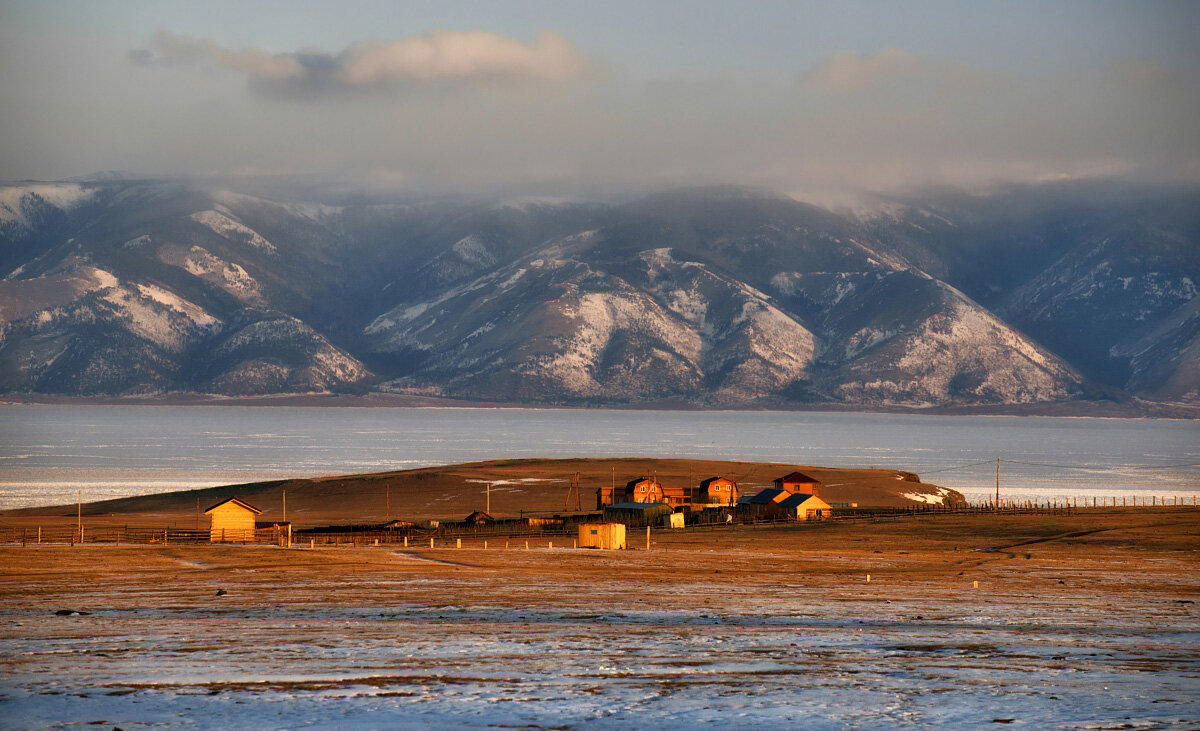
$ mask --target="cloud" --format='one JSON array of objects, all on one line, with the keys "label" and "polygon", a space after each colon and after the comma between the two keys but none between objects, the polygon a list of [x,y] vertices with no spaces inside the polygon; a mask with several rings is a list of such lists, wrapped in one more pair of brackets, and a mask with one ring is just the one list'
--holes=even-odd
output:
[{"label": "cloud", "polygon": [[531,45],[496,33],[435,31],[428,34],[394,41],[371,41],[354,44],[341,55],[339,61],[342,76],[348,84],[382,86],[398,83],[441,81],[468,81],[498,78],[518,78],[560,81],[587,76],[595,69],[590,60],[575,50],[569,42],[558,33],[542,31]]},{"label": "cloud", "polygon": [[941,86],[958,86],[971,85],[977,81],[978,75],[966,67],[954,63],[929,59],[895,48],[888,48],[871,55],[864,55],[851,51],[836,52],[803,74],[799,83],[802,90],[827,95],[847,95],[871,91],[899,81],[929,82]]},{"label": "cloud", "polygon": [[510,81],[560,82],[591,77],[596,74],[596,65],[560,34],[543,30],[531,44],[492,32],[461,32],[440,30],[397,40],[374,40],[355,43],[335,55],[318,49],[279,53],[271,53],[253,48],[231,50],[211,41],[160,31],[148,48],[131,51],[126,58],[138,66],[176,66],[206,63],[244,74],[252,91],[281,96],[316,96],[345,91],[385,91],[430,84],[477,84]]}]

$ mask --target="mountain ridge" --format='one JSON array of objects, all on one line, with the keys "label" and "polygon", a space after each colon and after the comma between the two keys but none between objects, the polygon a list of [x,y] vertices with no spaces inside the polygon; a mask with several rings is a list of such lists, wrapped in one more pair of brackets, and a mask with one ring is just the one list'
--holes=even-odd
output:
[{"label": "mountain ridge", "polygon": [[1125,206],[1057,188],[1043,188],[1043,201],[1025,189],[991,198],[897,201],[878,214],[852,216],[746,188],[676,190],[624,204],[534,203],[517,206],[462,202],[332,205],[304,200],[277,201],[182,181],[118,178],[0,186],[0,393],[121,396],[195,392],[231,396],[329,392],[409,394],[486,402],[611,405],[677,401],[703,407],[839,406],[942,408],[1135,399],[1200,403],[1195,282],[1200,282],[1200,225],[1179,194],[1141,195]]}]

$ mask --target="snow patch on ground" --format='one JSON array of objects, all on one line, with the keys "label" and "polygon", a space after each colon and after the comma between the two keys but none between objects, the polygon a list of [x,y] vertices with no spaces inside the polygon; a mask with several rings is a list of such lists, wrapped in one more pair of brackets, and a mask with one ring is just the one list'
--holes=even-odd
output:
[{"label": "snow patch on ground", "polygon": [[270,253],[276,253],[276,247],[255,231],[238,222],[221,212],[211,209],[191,214],[189,218],[209,228],[226,239],[241,243],[245,243]]}]

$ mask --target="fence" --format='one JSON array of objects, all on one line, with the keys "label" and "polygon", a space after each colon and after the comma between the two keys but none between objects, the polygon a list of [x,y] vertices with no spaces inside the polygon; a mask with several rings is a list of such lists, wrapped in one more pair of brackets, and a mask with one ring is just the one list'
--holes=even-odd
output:
[{"label": "fence", "polygon": [[[0,528],[0,544],[45,545],[59,544],[166,545],[228,544],[293,546],[385,546],[408,547],[454,544],[464,540],[526,540],[570,539],[576,535],[578,521],[567,519],[564,523],[537,526],[505,522],[473,526],[445,525],[430,529],[415,528],[385,529],[326,527],[289,532],[288,526],[271,526],[237,536],[237,540],[213,541],[209,530],[166,528],[64,526]],[[1104,497],[1052,499],[1048,501],[1006,500],[969,504],[945,505],[932,504],[897,507],[838,507],[827,520],[799,521],[785,517],[753,517],[732,512],[732,524],[748,526],[791,525],[818,525],[830,522],[873,521],[925,516],[973,514],[980,515],[1013,514],[1079,514],[1095,510],[1156,508],[1161,509],[1200,507],[1198,499],[1125,496],[1121,498]],[[687,522],[687,528],[716,528],[729,525],[723,514],[702,514]],[[579,520],[594,520],[596,516],[582,516]]]},{"label": "fence", "polygon": [[[56,544],[74,545],[80,543],[122,545],[192,545],[213,543],[209,530],[166,528],[65,526],[58,525],[44,527],[0,528],[0,543],[17,543],[21,545]],[[287,537],[286,529],[272,528],[263,528],[237,536],[240,540],[223,541],[231,544],[286,545]]]}]

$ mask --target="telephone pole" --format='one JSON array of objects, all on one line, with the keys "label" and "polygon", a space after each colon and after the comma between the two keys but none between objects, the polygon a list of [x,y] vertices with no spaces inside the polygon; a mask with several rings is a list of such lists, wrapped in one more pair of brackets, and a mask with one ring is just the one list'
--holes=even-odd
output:
[{"label": "telephone pole", "polygon": [[997,456],[996,461],[995,494],[995,506],[998,511],[999,508],[1000,478],[1000,456]]},{"label": "telephone pole", "polygon": [[385,483],[385,522],[390,522],[390,483]]},{"label": "telephone pole", "polygon": [[490,516],[491,509],[490,506],[490,491],[492,484],[491,480],[486,483],[485,511],[484,512]]}]

